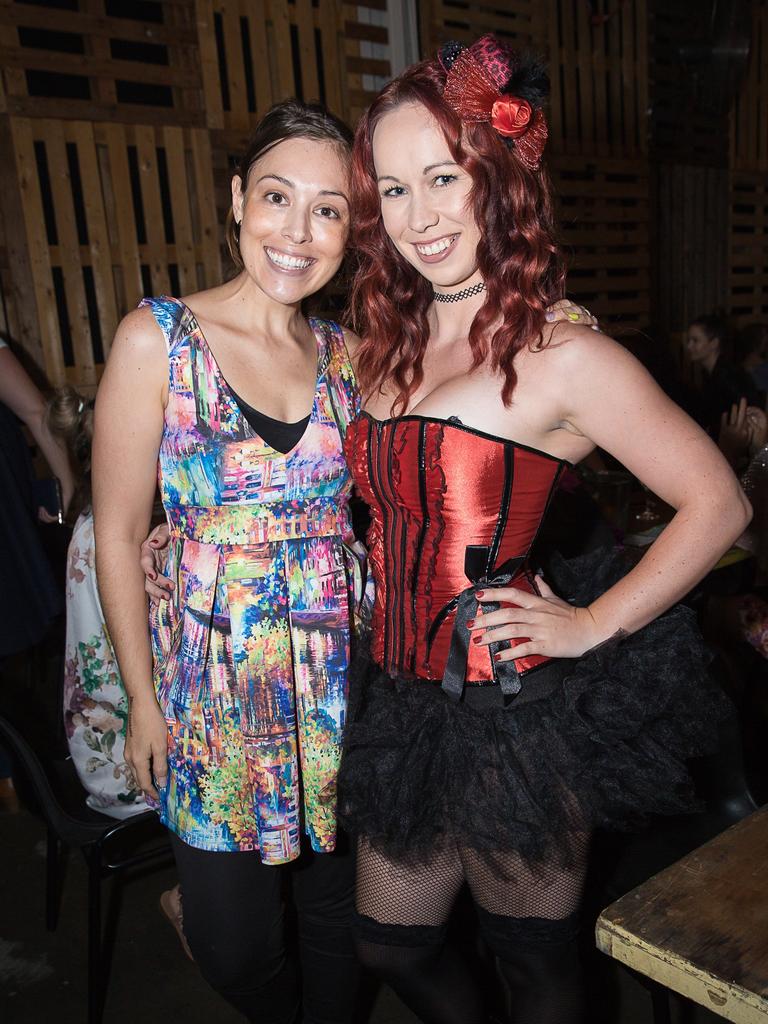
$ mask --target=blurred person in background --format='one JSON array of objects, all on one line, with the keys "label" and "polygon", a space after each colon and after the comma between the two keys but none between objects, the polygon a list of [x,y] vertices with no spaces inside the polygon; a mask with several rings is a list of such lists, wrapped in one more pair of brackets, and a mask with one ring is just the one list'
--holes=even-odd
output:
[{"label": "blurred person in background", "polygon": [[[0,338],[0,510],[0,563],[3,575],[0,590],[0,674],[7,683],[8,667],[7,659],[38,645],[63,607],[62,597],[38,529],[39,523],[61,522],[72,498],[74,485],[64,445],[50,433],[45,421],[45,399],[4,339]],[[35,477],[28,443],[22,427],[27,429],[54,474],[49,492],[58,496],[53,507],[48,509],[39,504]],[[18,807],[7,757],[0,747],[0,809],[15,811]]]},{"label": "blurred person in background", "polygon": [[81,782],[88,795],[86,801],[91,808],[114,818],[124,818],[147,809],[143,795],[124,756],[127,715],[127,697],[104,619],[96,583],[93,514],[91,506],[91,448],[93,429],[93,403],[68,386],[55,391],[48,403],[45,420],[51,436],[65,444],[73,472],[73,511],[78,513],[68,550],[66,574],[66,634],[63,706],[65,731],[71,756]]},{"label": "blurred person in background", "polygon": [[688,411],[713,437],[717,437],[722,415],[727,412],[744,397],[748,406],[761,406],[758,390],[749,373],[733,361],[732,348],[726,323],[721,317],[714,315],[702,315],[693,320],[689,326],[684,347],[692,364],[701,368],[701,377],[690,398]]},{"label": "blurred person in background", "polygon": [[734,349],[736,361],[745,371],[749,373],[757,389],[762,395],[763,400],[760,404],[765,406],[765,397],[768,392],[768,325],[755,323],[742,328],[736,335]]}]

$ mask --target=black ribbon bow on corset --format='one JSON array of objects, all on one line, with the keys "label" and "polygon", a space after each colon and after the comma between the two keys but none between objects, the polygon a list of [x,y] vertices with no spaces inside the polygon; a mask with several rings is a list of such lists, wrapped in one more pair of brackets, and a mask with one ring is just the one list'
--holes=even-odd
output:
[{"label": "black ribbon bow on corset", "polygon": [[[507,560],[494,571],[489,568],[490,547],[486,545],[467,545],[465,553],[465,574],[473,584],[453,598],[441,609],[432,624],[429,633],[430,646],[447,615],[456,610],[449,653],[441,685],[442,690],[457,702],[463,694],[467,668],[470,633],[466,622],[476,617],[477,609],[476,591],[480,589],[509,586],[519,574],[525,560],[525,556]],[[498,651],[509,647],[509,641],[498,641],[488,645],[494,677],[505,696],[513,696],[520,692],[522,685],[515,663],[511,660],[498,662],[493,657]],[[498,610],[499,602],[486,602],[483,606],[486,613]]]}]

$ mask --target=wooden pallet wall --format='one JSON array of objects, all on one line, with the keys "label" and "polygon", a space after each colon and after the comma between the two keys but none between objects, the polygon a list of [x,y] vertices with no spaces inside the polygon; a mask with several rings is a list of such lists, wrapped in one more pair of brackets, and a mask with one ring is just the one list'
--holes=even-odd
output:
[{"label": "wooden pallet wall", "polygon": [[309,0],[267,0],[261,5],[248,0],[196,0],[197,25],[205,90],[207,123],[210,128],[247,133],[252,125],[275,101],[293,95],[308,101],[316,100],[324,103],[337,114],[343,115],[345,109],[344,88],[345,62],[338,59],[343,29],[343,4],[337,0],[329,0],[316,6]]},{"label": "wooden pallet wall", "polygon": [[563,240],[570,253],[568,293],[592,310],[611,331],[618,332],[647,325],[651,314],[649,239],[650,204],[648,152],[648,46],[646,1],[618,4],[610,0],[547,0],[546,34],[542,40],[549,59],[551,86],[549,151]]},{"label": "wooden pallet wall", "polygon": [[[92,388],[117,320],[143,292],[207,287],[219,279],[223,220],[234,162],[257,118],[274,102],[289,95],[321,100],[353,124],[372,97],[376,83],[390,75],[386,0],[141,0],[0,0],[0,149],[13,157],[0,162],[0,325],[31,351],[56,383],[68,379]],[[768,72],[768,0],[753,0],[753,55],[730,122],[730,175],[725,191],[713,192],[708,177],[679,169],[657,174],[660,141],[692,154],[691,165],[724,166],[725,133],[694,119],[689,136],[664,119],[674,107],[676,49],[690,25],[691,0],[419,0],[422,52],[430,55],[449,37],[468,42],[487,31],[549,57],[552,81],[549,157],[571,264],[570,293],[611,324],[634,327],[647,325],[655,312],[670,325],[686,318],[690,304],[670,283],[689,269],[683,260],[667,274],[658,253],[673,252],[678,204],[692,215],[684,249],[710,224],[712,236],[728,239],[717,251],[707,251],[709,290],[721,294],[740,322],[766,317],[765,175],[768,170]],[[724,218],[719,228],[697,204]]]},{"label": "wooden pallet wall", "polygon": [[650,305],[649,200],[648,171],[644,165],[619,159],[602,158],[596,161],[570,155],[552,158],[552,169],[559,193],[559,218],[563,243],[570,253],[568,293],[596,314],[609,331],[619,332],[647,324]]},{"label": "wooden pallet wall", "polygon": [[540,42],[545,32],[546,18],[546,0],[515,0],[502,4],[481,0],[477,2],[473,0],[425,0],[419,4],[420,14],[421,49],[425,57],[433,57],[443,43],[453,39],[467,46],[484,33],[492,32],[513,46],[526,47]]},{"label": "wooden pallet wall", "polygon": [[730,205],[729,288],[729,310],[735,326],[740,327],[756,322],[768,324],[768,176],[763,172],[733,171],[731,177]]},{"label": "wooden pallet wall", "polygon": [[750,57],[745,76],[731,112],[731,166],[738,171],[755,172],[759,171],[768,172],[768,0],[753,0],[753,10]]},{"label": "wooden pallet wall", "polygon": [[221,272],[218,232],[215,219],[209,138],[204,129],[41,119],[13,118],[9,126],[18,192],[16,232],[21,228],[27,251],[27,272],[39,330],[18,340],[36,354],[52,383],[69,382],[91,391],[95,386],[118,320],[145,294],[188,293],[218,280]]},{"label": "wooden pallet wall", "polygon": [[681,336],[693,318],[718,310],[727,310],[729,302],[729,251],[727,242],[729,217],[729,171],[721,166],[710,167],[699,164],[683,165],[665,162],[656,166],[656,208],[655,267],[656,320],[668,335]]},{"label": "wooden pallet wall", "polygon": [[272,103],[289,96],[320,101],[353,122],[373,96],[366,84],[372,76],[389,76],[389,62],[369,52],[387,45],[386,0],[364,0],[360,5],[334,0],[97,0],[0,0],[0,150],[9,156],[0,165],[0,325],[28,351],[54,385],[69,381],[88,391],[94,389],[118,320],[146,293],[185,293],[217,283],[222,277],[223,230],[232,168],[256,121]]},{"label": "wooden pallet wall", "polygon": [[752,43],[748,67],[731,116],[731,158],[729,274],[729,306],[735,325],[741,327],[753,322],[768,323],[768,0],[753,0]]},{"label": "wooden pallet wall", "polygon": [[146,123],[158,122],[185,125],[204,125],[205,117],[194,12],[188,0],[131,3],[126,0],[63,0],[59,3],[24,4],[15,0],[0,0],[0,55],[8,113],[15,116],[34,116]]}]

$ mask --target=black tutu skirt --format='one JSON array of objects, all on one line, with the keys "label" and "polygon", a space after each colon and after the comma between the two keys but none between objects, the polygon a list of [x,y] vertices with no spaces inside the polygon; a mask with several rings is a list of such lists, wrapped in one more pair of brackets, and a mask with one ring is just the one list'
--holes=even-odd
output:
[{"label": "black tutu skirt", "polygon": [[[497,686],[467,686],[462,701],[452,701],[435,682],[390,676],[361,652],[356,657],[351,680],[350,716],[339,781],[340,813],[343,825],[394,860],[422,857],[449,841],[485,852],[515,851],[529,864],[568,860],[574,835],[602,828],[634,828],[650,815],[690,812],[699,806],[685,761],[717,748],[719,722],[732,712],[730,704],[708,671],[709,657],[690,608],[678,605],[635,634],[604,644],[578,659],[551,661],[523,676],[521,693],[505,699]],[[589,603],[628,570],[618,553],[603,552],[552,565],[547,575],[553,589],[578,605]]]}]

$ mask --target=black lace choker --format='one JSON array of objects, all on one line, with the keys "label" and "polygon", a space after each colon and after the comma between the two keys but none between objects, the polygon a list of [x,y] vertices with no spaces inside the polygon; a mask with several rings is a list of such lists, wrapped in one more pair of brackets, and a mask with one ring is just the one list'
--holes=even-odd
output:
[{"label": "black lace choker", "polygon": [[474,285],[466,288],[454,293],[443,293],[433,292],[433,297],[435,301],[447,303],[457,302],[469,297],[476,295],[485,289],[485,281],[480,281]]}]

